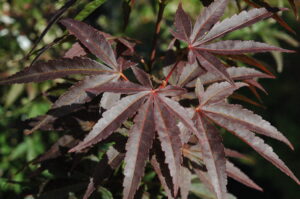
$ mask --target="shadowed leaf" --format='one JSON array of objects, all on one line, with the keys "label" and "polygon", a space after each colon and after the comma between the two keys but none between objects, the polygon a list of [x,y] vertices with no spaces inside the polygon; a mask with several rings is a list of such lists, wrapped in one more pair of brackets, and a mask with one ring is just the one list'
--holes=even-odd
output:
[{"label": "shadowed leaf", "polygon": [[17,73],[3,80],[0,80],[0,85],[7,84],[19,83],[38,82],[64,77],[69,75],[78,74],[84,74],[93,75],[106,72],[110,69],[107,67],[90,59],[86,58],[81,58],[77,57],[73,59],[64,58],[64,59],[51,60],[47,62],[42,61],[24,69],[24,70]]},{"label": "shadowed leaf", "polygon": [[75,147],[70,150],[70,152],[78,152],[97,143],[106,138],[111,134],[118,128],[119,128],[124,121],[135,113],[140,106],[144,100],[144,97],[149,93],[147,92],[140,92],[140,93],[128,96],[121,99],[118,104],[110,109],[103,113],[102,117],[95,125],[92,130],[85,138],[82,142],[81,142]]},{"label": "shadowed leaf", "polygon": [[71,19],[62,19],[64,20],[60,20],[60,23],[64,25],[69,31],[71,34],[75,35],[76,38],[79,39],[82,44],[92,53],[100,59],[109,66],[115,69],[118,69],[117,59],[116,61],[115,55],[110,45],[106,40],[104,36],[97,30],[90,26],[82,22]]}]

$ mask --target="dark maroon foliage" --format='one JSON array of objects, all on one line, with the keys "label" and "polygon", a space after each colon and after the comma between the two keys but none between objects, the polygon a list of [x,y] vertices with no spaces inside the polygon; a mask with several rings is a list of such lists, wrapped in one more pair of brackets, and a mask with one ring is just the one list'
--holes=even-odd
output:
[{"label": "dark maroon foliage", "polygon": [[[220,19],[227,5],[227,0],[203,1],[208,6],[201,13],[194,23],[179,4],[175,17],[173,35],[178,40],[186,44],[187,48],[179,50],[176,61],[170,66],[163,69],[167,77],[159,84],[150,77],[154,74],[148,74],[134,63],[134,45],[123,38],[107,41],[108,34],[101,32],[86,24],[72,19],[64,19],[59,22],[78,40],[66,54],[64,58],[43,62],[38,62],[18,73],[0,81],[0,85],[7,84],[37,82],[79,74],[88,75],[75,84],[56,100],[45,117],[37,118],[32,129],[28,133],[38,130],[67,130],[69,125],[58,122],[69,117],[78,120],[83,131],[90,131],[81,141],[70,135],[63,135],[50,150],[33,162],[41,162],[61,156],[59,147],[67,147],[70,153],[86,153],[95,145],[108,139],[119,132],[128,142],[118,142],[106,152],[105,158],[101,160],[89,182],[84,198],[88,198],[96,188],[101,180],[105,178],[125,160],[123,199],[133,199],[138,189],[146,164],[150,162],[169,198],[187,198],[190,189],[192,173],[196,174],[212,193],[219,199],[227,199],[227,178],[230,177],[252,188],[262,191],[250,178],[229,161],[228,157],[243,157],[241,153],[224,148],[220,127],[235,135],[299,184],[299,180],[294,175],[273,151],[274,150],[255,134],[267,136],[283,142],[293,149],[292,145],[283,134],[261,117],[239,105],[228,103],[227,99],[240,87],[255,87],[263,89],[257,81],[258,78],[274,78],[274,76],[247,67],[228,67],[218,55],[235,58],[265,69],[262,65],[243,54],[274,51],[293,52],[281,48],[258,42],[234,40],[213,41],[229,33],[275,15],[265,8],[257,8],[237,14],[222,21]],[[77,111],[85,109],[87,104],[101,95],[100,106],[101,111],[99,118],[90,119],[83,121],[73,114]],[[120,51],[112,47],[121,44],[127,49]],[[97,61],[86,57],[90,53],[96,57]],[[125,76],[124,71],[132,73],[132,79]],[[130,123],[129,127],[120,132],[126,122]],[[124,150],[116,150],[117,146]]]}]

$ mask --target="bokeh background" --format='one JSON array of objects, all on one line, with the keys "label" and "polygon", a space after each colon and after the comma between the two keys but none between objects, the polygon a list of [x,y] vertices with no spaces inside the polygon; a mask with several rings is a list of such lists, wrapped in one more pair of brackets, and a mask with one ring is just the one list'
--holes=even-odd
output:
[{"label": "bokeh background", "polygon": [[[265,42],[286,48],[295,50],[297,53],[290,54],[270,53],[255,55],[257,59],[266,64],[278,78],[273,80],[261,80],[262,84],[268,92],[268,96],[259,91],[262,99],[261,107],[241,102],[245,106],[261,115],[279,129],[295,145],[295,151],[291,151],[284,144],[266,138],[266,142],[271,144],[276,152],[299,178],[300,176],[300,62],[300,23],[291,12],[284,12],[282,18],[295,30],[296,34],[290,33],[273,20],[269,19],[226,36],[227,38],[248,40],[253,39]],[[38,192],[39,187],[30,183],[30,175],[37,167],[33,165],[28,165],[28,162],[44,152],[59,138],[59,132],[38,132],[29,136],[23,136],[22,121],[46,113],[51,104],[44,94],[51,86],[64,81],[60,80],[50,81],[37,84],[22,84],[0,87],[0,198],[33,198],[32,193]],[[24,58],[53,15],[67,1],[61,0],[1,0],[0,5],[0,78],[4,78],[29,65],[34,56],[28,59]],[[149,56],[151,38],[153,33],[157,10],[157,4],[155,0],[142,0],[136,1],[135,5],[131,11],[127,28],[123,27],[127,22],[124,17],[128,11],[125,1],[119,0],[109,0],[87,17],[85,21],[102,30],[117,36],[129,36],[142,42],[137,47],[138,52],[145,57]],[[250,156],[249,161],[235,161],[235,163],[260,185],[265,189],[264,193],[252,190],[232,180],[229,181],[229,191],[238,198],[245,199],[255,198],[262,199],[300,199],[300,188],[289,178],[237,139],[226,134],[224,138],[226,145],[245,153]],[[164,15],[158,50],[159,56],[166,49],[172,37],[169,32],[178,3],[176,0],[169,0]],[[45,52],[39,59],[47,60],[59,57],[71,46],[70,41],[57,45]],[[50,43],[56,38],[64,34],[64,30],[59,25],[55,24],[50,29],[38,46],[38,48]],[[199,0],[186,0],[183,7],[195,18],[201,10],[202,6]],[[90,0],[83,0],[70,7],[63,17],[74,17]],[[226,11],[226,16],[230,16],[238,11],[235,1],[232,0]],[[287,0],[273,0],[269,3],[276,6],[289,7]],[[249,98],[260,103],[258,99],[250,93],[245,93]],[[43,173],[44,178],[51,177],[50,173]],[[248,8],[241,0],[241,6]]]}]

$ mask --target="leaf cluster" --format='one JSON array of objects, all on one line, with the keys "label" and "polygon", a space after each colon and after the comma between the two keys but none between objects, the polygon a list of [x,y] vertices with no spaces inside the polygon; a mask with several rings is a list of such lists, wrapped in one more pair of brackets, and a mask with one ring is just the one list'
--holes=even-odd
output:
[{"label": "leaf cluster", "polygon": [[[247,56],[248,53],[257,53],[273,51],[289,53],[293,51],[255,41],[221,40],[219,39],[231,32],[251,25],[261,20],[274,16],[274,12],[264,8],[256,8],[236,14],[229,18],[220,21],[227,6],[228,0],[216,0],[203,10],[194,22],[179,2],[174,21],[174,28],[170,31],[174,38],[170,45],[169,52],[165,56],[165,60],[171,60],[171,64],[166,65],[159,73],[148,73],[140,67],[144,65],[144,60],[135,50],[135,41],[122,37],[116,37],[98,30],[80,21],[68,18],[59,21],[77,41],[65,54],[63,58],[47,61],[38,61],[21,71],[5,79],[0,80],[0,85],[21,83],[38,82],[77,75],[85,75],[83,79],[77,82],[55,100],[46,115],[30,121],[31,130],[27,130],[25,134],[30,134],[39,129],[44,130],[71,131],[74,135],[64,135],[44,154],[33,161],[42,165],[40,169],[45,170],[49,161],[60,157],[67,152],[72,154],[82,161],[98,143],[104,143],[111,138],[115,144],[108,146],[91,177],[83,198],[88,198],[98,186],[104,190],[100,185],[102,179],[106,179],[124,163],[123,199],[130,199],[144,192],[139,187],[148,161],[157,175],[168,198],[187,198],[192,188],[191,181],[196,175],[213,196],[218,199],[230,198],[227,189],[227,178],[230,177],[252,188],[262,191],[261,187],[255,183],[229,160],[230,157],[242,157],[241,153],[225,148],[220,131],[224,129],[236,136],[300,185],[299,180],[273,151],[272,147],[265,143],[257,134],[274,138],[286,144],[293,149],[292,145],[283,134],[261,117],[239,105],[229,103],[228,98],[239,88],[248,87],[254,91],[264,88],[256,81],[260,78],[274,78],[267,69],[261,67],[266,73],[251,68],[230,66],[224,60],[234,57],[246,63],[260,66],[255,60]],[[62,154],[61,147],[66,149]]]}]

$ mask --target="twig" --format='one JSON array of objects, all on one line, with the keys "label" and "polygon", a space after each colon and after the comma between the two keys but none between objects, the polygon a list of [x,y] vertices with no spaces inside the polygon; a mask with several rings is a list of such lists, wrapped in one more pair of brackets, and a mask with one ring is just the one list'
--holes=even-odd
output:
[{"label": "twig", "polygon": [[157,41],[159,37],[159,34],[164,11],[166,5],[165,0],[161,0],[160,2],[159,0],[159,7],[157,19],[155,27],[155,30],[152,41],[152,45],[150,53],[150,57],[149,62],[147,67],[146,65],[146,70],[149,71],[151,71],[152,66],[155,59],[156,53],[156,49]]}]

